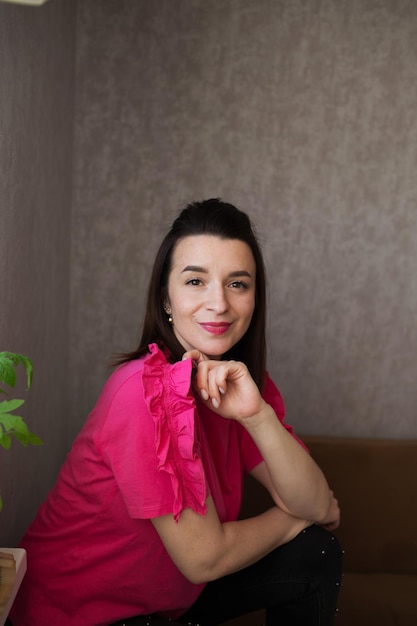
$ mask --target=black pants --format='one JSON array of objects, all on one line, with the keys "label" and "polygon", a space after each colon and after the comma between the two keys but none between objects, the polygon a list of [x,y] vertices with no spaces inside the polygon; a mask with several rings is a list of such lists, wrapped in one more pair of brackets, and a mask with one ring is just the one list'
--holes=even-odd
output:
[{"label": "black pants", "polygon": [[[235,617],[261,609],[266,609],[266,626],[333,626],[342,573],[342,552],[336,537],[315,524],[302,532],[290,542],[278,548],[250,567],[207,584],[202,593],[192,607],[176,621],[181,624],[198,624],[202,626],[214,626]],[[173,626],[175,622],[142,616],[118,622],[111,626],[143,626],[148,623],[152,626]]]}]

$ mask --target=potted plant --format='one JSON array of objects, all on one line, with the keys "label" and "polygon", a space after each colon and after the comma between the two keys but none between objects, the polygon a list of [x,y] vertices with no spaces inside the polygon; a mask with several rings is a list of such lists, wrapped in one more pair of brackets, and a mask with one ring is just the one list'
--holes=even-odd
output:
[{"label": "potted plant", "polygon": [[[24,400],[18,399],[6,399],[0,402],[0,445],[7,451],[11,446],[13,436],[24,446],[30,445],[39,445],[43,443],[40,438],[29,430],[26,424],[22,418],[13,412],[24,404]],[[31,388],[33,368],[32,361],[27,357],[21,354],[6,352],[0,352],[0,383],[5,384],[9,387],[14,388],[16,383],[16,367],[21,363],[26,371],[27,385],[27,390]],[[0,387],[0,393],[8,394],[9,393]],[[2,507],[2,501],[0,497],[0,511]]]}]

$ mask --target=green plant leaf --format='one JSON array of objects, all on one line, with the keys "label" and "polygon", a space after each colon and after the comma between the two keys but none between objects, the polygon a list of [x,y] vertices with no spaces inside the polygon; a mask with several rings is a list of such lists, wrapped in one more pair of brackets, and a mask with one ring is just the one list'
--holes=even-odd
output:
[{"label": "green plant leaf", "polygon": [[0,355],[0,381],[6,384],[11,387],[14,387],[16,382],[16,373],[14,368],[15,364],[13,360],[8,357],[9,353],[1,352]]},{"label": "green plant leaf", "polygon": [[3,448],[7,450],[10,449],[11,443],[11,438],[9,434],[2,432],[4,433],[0,434],[0,444]]},{"label": "green plant leaf", "polygon": [[29,390],[32,384],[33,366],[31,359],[22,354],[9,352],[0,352],[0,381],[6,383],[11,387],[15,387],[16,377],[16,373],[14,368],[20,363],[22,364],[25,369],[27,380],[27,389]]},{"label": "green plant leaf", "polygon": [[[6,400],[0,402],[0,446],[6,450],[10,449],[13,435],[23,446],[34,445],[42,445],[43,441],[35,434],[30,432],[24,420],[19,416],[11,413],[24,404],[24,400],[16,399]],[[33,367],[31,359],[19,353],[4,352],[0,352],[0,383],[4,383],[8,386],[12,388],[16,385],[16,367],[21,363],[26,371],[27,385],[27,391],[31,388],[32,383]],[[4,506],[0,496],[0,512]],[[6,390],[0,388],[0,393],[7,394]]]},{"label": "green plant leaf", "polygon": [[14,353],[6,351],[2,351],[1,353],[0,351],[0,360],[4,358],[11,361],[16,365],[19,363],[18,353]]},{"label": "green plant leaf", "polygon": [[0,413],[0,423],[3,427],[6,432],[16,431],[21,433],[25,433],[29,432],[27,426],[23,420],[20,416],[4,413]]},{"label": "green plant leaf", "polygon": [[27,381],[27,390],[31,389],[33,374],[33,365],[31,359],[25,356],[20,354],[19,357],[20,361],[23,365],[25,369],[26,373]]},{"label": "green plant leaf", "polygon": [[11,434],[23,445],[26,446],[29,444],[34,445],[42,445],[43,441],[35,434],[30,432],[26,424],[20,416],[3,413],[4,414],[0,414],[0,443],[4,448],[9,449],[11,445]]},{"label": "green plant leaf", "polygon": [[8,400],[2,401],[0,403],[0,414],[8,412],[13,411],[18,408],[24,404],[24,400],[14,399],[13,400],[6,401]]},{"label": "green plant leaf", "polygon": [[43,445],[43,441],[36,435],[34,433],[26,432],[28,433],[14,432],[15,437],[20,441],[20,443],[26,447],[28,445]]}]

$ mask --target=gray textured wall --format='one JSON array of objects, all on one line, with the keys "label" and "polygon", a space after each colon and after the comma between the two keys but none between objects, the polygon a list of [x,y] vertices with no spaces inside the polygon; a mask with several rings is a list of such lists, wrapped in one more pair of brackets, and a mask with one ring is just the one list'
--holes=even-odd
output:
[{"label": "gray textured wall", "polygon": [[[229,0],[156,0],[84,0],[78,4],[72,0],[52,0],[39,9],[0,4],[0,350],[22,351],[34,359],[36,381],[24,408],[28,422],[45,440],[44,448],[0,450],[0,487],[6,506],[0,517],[0,543],[15,544],[51,483],[70,443],[94,402],[107,373],[105,362],[114,351],[130,349],[136,342],[153,255],[168,223],[185,201],[219,195],[249,211],[257,224],[266,256],[270,286],[270,370],[284,394],[290,419],[299,432],[416,437],[417,183],[417,3],[403,0]],[[73,102],[76,98],[74,152],[72,141]],[[77,61],[77,82],[74,90],[73,73]]]},{"label": "gray textured wall", "polygon": [[289,420],[299,432],[379,436],[416,437],[417,312],[417,2],[402,0],[194,0],[149,2],[145,0],[90,0],[79,3],[77,34],[77,89],[72,263],[71,350],[73,432],[77,431],[94,401],[106,374],[104,363],[113,350],[129,350],[135,345],[152,258],[165,228],[183,202],[218,195],[249,211],[260,231],[268,267],[270,298],[270,370],[286,398]]},{"label": "gray textured wall", "polygon": [[[0,515],[0,545],[15,545],[54,479],[68,446],[66,427],[68,420],[68,397],[67,393],[70,224],[72,173],[72,133],[73,123],[75,7],[72,0],[53,0],[40,9],[0,4],[0,351],[20,352],[31,357],[34,363],[33,389],[25,396],[24,385],[19,383],[18,397],[26,398],[26,403],[18,413],[25,417],[31,429],[44,439],[43,448],[23,448],[15,440],[10,451],[0,450],[0,490],[5,505]],[[19,379],[23,384],[25,376],[23,368],[19,368]]]}]

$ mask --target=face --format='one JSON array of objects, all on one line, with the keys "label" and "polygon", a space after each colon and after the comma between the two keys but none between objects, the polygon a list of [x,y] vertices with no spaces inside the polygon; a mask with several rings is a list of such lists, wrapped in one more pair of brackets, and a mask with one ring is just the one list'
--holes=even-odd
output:
[{"label": "face", "polygon": [[164,307],[171,312],[174,333],[185,351],[195,348],[212,359],[218,359],[241,339],[250,325],[255,305],[256,266],[250,247],[243,241],[231,239],[223,239],[210,235],[188,236],[179,241],[173,252],[172,265],[168,281],[168,299]]}]

